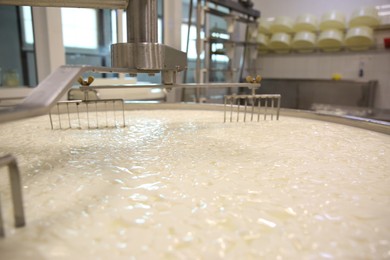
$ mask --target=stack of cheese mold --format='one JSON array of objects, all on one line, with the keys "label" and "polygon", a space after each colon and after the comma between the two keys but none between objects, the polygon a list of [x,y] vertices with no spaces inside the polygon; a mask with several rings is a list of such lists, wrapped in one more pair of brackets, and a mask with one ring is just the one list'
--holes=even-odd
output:
[{"label": "stack of cheese mold", "polygon": [[338,11],[335,10],[327,12],[322,16],[322,18],[319,26],[322,32],[323,31],[330,29],[335,29],[344,30],[346,27],[346,22],[345,15]]},{"label": "stack of cheese mold", "polygon": [[306,31],[312,32],[316,32],[318,29],[318,24],[316,16],[315,16],[311,14],[304,14],[299,16],[298,16],[295,23],[293,27],[295,32]]},{"label": "stack of cheese mold", "polygon": [[294,25],[294,29],[296,32],[293,39],[292,44],[293,49],[299,52],[310,52],[314,51],[314,49],[316,42],[316,36],[314,32],[316,32],[318,28],[317,19],[314,15],[308,14],[305,14],[298,16]]},{"label": "stack of cheese mold", "polygon": [[348,31],[346,35],[345,43],[347,48],[353,51],[361,51],[369,49],[373,44],[374,42],[373,29],[367,26],[358,26],[360,27],[355,27],[348,29]]},{"label": "stack of cheese mold", "polygon": [[287,33],[281,32],[277,32],[279,33],[274,33],[271,38],[269,46],[275,53],[288,53],[290,50],[291,39],[291,35]]},{"label": "stack of cheese mold", "polygon": [[307,31],[303,31],[296,33],[293,39],[292,44],[292,48],[297,51],[300,52],[310,52],[314,51],[315,44],[316,38],[315,34],[311,32]]},{"label": "stack of cheese mold", "polygon": [[274,34],[275,33],[283,32],[284,33],[292,33],[294,32],[293,25],[293,21],[290,17],[284,16],[278,16],[280,17],[276,17],[272,24],[270,26],[270,32]]},{"label": "stack of cheese mold", "polygon": [[373,28],[379,26],[380,22],[380,20],[377,9],[374,7],[360,7],[354,11],[350,19],[349,23],[349,27],[351,28],[361,26],[367,26]]},{"label": "stack of cheese mold", "polygon": [[339,30],[335,29],[327,29],[329,30],[322,31],[319,36],[318,40],[317,45],[320,49],[326,52],[332,52],[341,50],[343,43],[344,34]]},{"label": "stack of cheese mold", "polygon": [[349,21],[346,20],[346,15],[340,11],[334,10],[326,12],[322,15],[319,21],[315,15],[309,14],[303,14],[298,16],[294,23],[290,17],[284,16],[279,16],[272,20],[273,18],[265,19],[261,18],[259,23],[258,30],[259,36],[257,37],[258,51],[263,54],[270,50],[276,53],[287,53],[291,50],[298,52],[312,52],[317,48],[322,51],[327,52],[334,52],[342,50],[343,48],[353,51],[363,51],[373,47],[375,42],[374,33],[373,29],[380,25],[380,19],[376,7],[360,7],[351,14]]},{"label": "stack of cheese mold", "polygon": [[327,12],[322,16],[321,21],[319,25],[321,32],[318,39],[317,46],[322,50],[326,52],[338,51],[342,49],[344,38],[344,33],[342,32],[346,27],[346,20],[344,14],[335,10]]},{"label": "stack of cheese mold", "polygon": [[375,7],[361,7],[354,11],[349,22],[350,27],[347,32],[346,37],[345,43],[347,48],[353,51],[361,51],[366,50],[373,46],[374,42],[373,28],[377,27],[380,23],[378,12]]}]

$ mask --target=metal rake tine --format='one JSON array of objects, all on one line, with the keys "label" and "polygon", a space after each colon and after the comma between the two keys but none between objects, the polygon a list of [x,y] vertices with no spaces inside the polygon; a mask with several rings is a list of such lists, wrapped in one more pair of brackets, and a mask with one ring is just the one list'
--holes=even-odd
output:
[{"label": "metal rake tine", "polygon": [[87,119],[88,129],[90,129],[89,115],[89,111],[88,102],[86,102],[86,107],[87,115]]},{"label": "metal rake tine", "polygon": [[[264,119],[262,120],[267,120],[267,115],[269,111],[270,115],[270,120],[274,120],[274,116],[278,120],[279,120],[281,101],[281,94],[263,94],[255,95],[257,94],[247,95],[238,95],[234,94],[230,96],[225,94],[224,98],[224,122],[228,121],[227,120],[227,106],[230,101],[230,122],[234,121],[233,120],[233,109],[237,113],[235,121],[240,122],[240,108],[242,104],[244,106],[243,111],[243,122],[249,121],[249,113],[250,113],[250,121],[253,122],[254,121],[255,113],[257,113],[257,121],[259,123],[263,107],[264,105]],[[237,107],[235,110],[233,107],[235,104]],[[250,105],[251,106],[250,111],[248,107]],[[243,104],[240,103],[243,99]],[[248,103],[252,102],[251,104]]]},{"label": "metal rake tine", "polygon": [[53,128],[53,124],[52,115],[50,111],[49,113],[50,122],[51,126],[51,130],[55,129]]},{"label": "metal rake tine", "polygon": [[79,111],[79,104],[81,104],[77,102],[76,105],[77,114],[78,120],[78,124],[80,129],[81,129],[81,125]]},{"label": "metal rake tine", "polygon": [[280,107],[281,103],[281,96],[279,95],[277,99],[277,113],[276,120],[279,120]]},{"label": "metal rake tine", "polygon": [[60,112],[59,108],[59,104],[57,102],[57,108],[59,123],[59,128],[62,129],[61,120]]},{"label": "metal rake tine", "polygon": [[236,99],[238,100],[237,113],[237,122],[239,122],[239,116],[240,102],[240,98]]},{"label": "metal rake tine", "polygon": [[254,109],[255,103],[255,99],[252,95],[252,102],[251,117],[251,123],[253,120]]},{"label": "metal rake tine", "polygon": [[70,115],[69,110],[69,105],[70,104],[66,103],[67,108],[67,112],[68,118],[69,128],[72,128],[71,125]]},{"label": "metal rake tine", "polygon": [[107,105],[107,101],[104,101],[105,110],[106,124],[106,128],[108,128],[108,120]]},{"label": "metal rake tine", "polygon": [[97,101],[95,101],[95,105],[96,119],[96,128],[99,128],[98,114]]},{"label": "metal rake tine", "polygon": [[245,101],[244,105],[245,103],[244,116],[244,122],[246,122],[246,118],[247,108],[247,97],[245,97]]},{"label": "metal rake tine", "polygon": [[226,121],[226,108],[227,102],[227,98],[225,95],[224,100],[224,124]]},{"label": "metal rake tine", "polygon": [[[72,122],[72,109],[71,105],[76,105],[77,111],[77,117],[80,130],[82,128],[81,124],[87,121],[88,129],[95,129],[104,128],[104,118],[99,120],[99,116],[103,116],[104,112],[105,114],[106,127],[109,127],[109,121],[111,121],[112,117],[108,115],[111,111],[110,106],[107,102],[112,102],[113,118],[115,126],[122,127],[120,126],[126,127],[125,107],[125,103],[123,99],[104,99],[106,100],[65,101],[61,101],[57,103],[57,111],[58,115],[59,129],[63,129],[62,124],[62,117],[61,112],[66,113],[68,120],[69,128],[72,128],[77,124]],[[51,128],[54,129],[54,118],[50,110],[49,116],[50,120]],[[82,120],[80,113],[83,115],[82,111],[85,111],[86,117]],[[79,107],[80,104],[85,104],[85,109],[80,110]],[[122,121],[118,117],[117,113],[120,113],[121,109]],[[66,107],[61,110],[60,106],[65,104],[66,102]],[[100,109],[100,103],[104,103],[104,109],[102,106]],[[121,102],[121,107],[118,107],[117,102]],[[96,119],[93,119],[95,115]],[[101,111],[103,109],[106,111]]]},{"label": "metal rake tine", "polygon": [[115,101],[111,102],[113,103],[113,107],[114,119],[114,123],[116,126],[116,114],[115,105]]},{"label": "metal rake tine", "polygon": [[232,122],[233,114],[233,99],[234,98],[230,97],[230,105],[231,109],[230,114],[230,122]]},{"label": "metal rake tine", "polygon": [[125,113],[124,104],[125,106],[123,99],[122,102],[122,108],[123,122],[123,127],[127,126],[126,125],[125,120]]}]

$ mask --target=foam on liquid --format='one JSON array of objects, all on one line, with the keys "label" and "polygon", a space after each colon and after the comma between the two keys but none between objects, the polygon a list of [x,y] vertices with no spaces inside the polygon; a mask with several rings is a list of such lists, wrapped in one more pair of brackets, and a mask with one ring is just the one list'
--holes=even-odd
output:
[{"label": "foam on liquid", "polygon": [[0,169],[0,187],[7,237],[0,240],[0,259],[154,259],[158,258],[213,259],[226,257],[232,259],[333,259],[369,259],[390,258],[390,136],[350,127],[311,120],[283,117],[278,121],[264,121],[257,123],[221,123],[224,113],[208,111],[127,111],[126,115],[128,126],[124,128],[88,130],[51,130],[47,116],[18,122],[0,125],[0,156],[10,152],[17,157],[21,169],[27,226],[20,229],[13,228],[8,179],[5,168]]}]

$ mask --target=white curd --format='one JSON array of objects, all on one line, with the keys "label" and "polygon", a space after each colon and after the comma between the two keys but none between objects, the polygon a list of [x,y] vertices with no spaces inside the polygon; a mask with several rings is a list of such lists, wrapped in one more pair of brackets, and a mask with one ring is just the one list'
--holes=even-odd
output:
[{"label": "white curd", "polygon": [[82,130],[50,130],[48,116],[0,125],[0,155],[11,153],[17,157],[22,175],[24,201],[27,225],[19,230],[13,227],[7,169],[0,168],[0,189],[7,236],[0,240],[0,259],[216,259],[220,258],[237,259],[377,259],[390,258],[390,136],[346,126],[306,119],[283,117],[278,121],[266,121],[247,123],[222,123],[223,111],[126,111],[126,128]]}]

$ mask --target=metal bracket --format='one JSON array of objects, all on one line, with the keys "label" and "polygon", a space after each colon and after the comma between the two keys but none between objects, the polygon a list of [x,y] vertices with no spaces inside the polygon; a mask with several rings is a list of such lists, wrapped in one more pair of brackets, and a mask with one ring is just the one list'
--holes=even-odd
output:
[{"label": "metal bracket", "polygon": [[[23,204],[20,173],[17,164],[16,158],[11,155],[7,155],[0,158],[0,167],[8,165],[9,171],[9,175],[11,186],[12,198],[14,215],[15,227],[21,227],[25,226],[25,220]],[[3,222],[1,207],[1,202],[0,205],[0,237],[5,237],[4,223]]]}]

